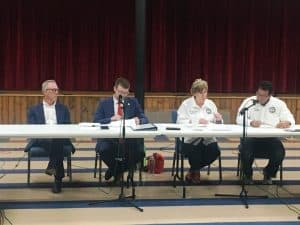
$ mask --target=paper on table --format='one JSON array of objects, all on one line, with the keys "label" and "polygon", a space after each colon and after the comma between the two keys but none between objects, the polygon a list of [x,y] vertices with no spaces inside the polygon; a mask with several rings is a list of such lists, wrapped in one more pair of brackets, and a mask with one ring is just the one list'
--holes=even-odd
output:
[{"label": "paper on table", "polygon": [[231,126],[222,124],[215,124],[211,126],[210,125],[209,130],[216,131],[231,131],[233,130]]},{"label": "paper on table", "polygon": [[96,123],[86,122],[82,122],[78,124],[80,127],[100,127],[100,123]]},{"label": "paper on table", "polygon": [[135,127],[131,127],[133,130],[138,131],[148,131],[146,130],[151,131],[156,131],[158,129],[156,125],[152,123],[148,123],[146,124],[136,125]]},{"label": "paper on table", "polygon": [[[125,122],[125,126],[136,127],[136,124],[134,119],[126,119]],[[112,121],[109,125],[109,126],[114,127],[119,127],[123,124],[123,120],[120,120],[116,121]]]},{"label": "paper on table", "polygon": [[201,128],[206,127],[209,125],[207,124],[185,124],[186,127],[191,128],[198,128],[203,127]]},{"label": "paper on table", "polygon": [[262,124],[261,124],[260,128],[273,128],[275,127],[269,124],[264,123]]},{"label": "paper on table", "polygon": [[285,131],[294,132],[300,132],[300,126],[296,126],[298,125],[294,126],[293,126],[289,128],[284,129]]}]

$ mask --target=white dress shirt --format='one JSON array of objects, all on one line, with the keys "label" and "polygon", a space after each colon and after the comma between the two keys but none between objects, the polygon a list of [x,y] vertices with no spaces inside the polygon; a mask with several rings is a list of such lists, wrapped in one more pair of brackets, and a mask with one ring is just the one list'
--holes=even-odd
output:
[{"label": "white dress shirt", "polygon": [[54,104],[50,105],[47,102],[43,101],[43,107],[45,120],[46,124],[57,124],[56,109],[55,110],[56,101]]},{"label": "white dress shirt", "polygon": [[118,99],[117,99],[113,96],[114,110],[114,115],[117,115],[118,111]]},{"label": "white dress shirt", "polygon": [[[295,120],[293,115],[292,115],[285,102],[275,97],[271,96],[268,102],[264,105],[257,103],[246,112],[246,125],[249,126],[252,120],[257,120],[262,122],[262,125],[268,125],[266,126],[276,127],[277,124],[282,121],[288,121],[293,125],[295,124]],[[236,119],[236,123],[240,125],[243,125],[243,117],[240,113],[241,110],[245,107],[246,107],[250,106],[253,102],[253,100],[256,100],[256,96],[252,96],[244,100],[240,107],[239,106],[238,113]]]}]

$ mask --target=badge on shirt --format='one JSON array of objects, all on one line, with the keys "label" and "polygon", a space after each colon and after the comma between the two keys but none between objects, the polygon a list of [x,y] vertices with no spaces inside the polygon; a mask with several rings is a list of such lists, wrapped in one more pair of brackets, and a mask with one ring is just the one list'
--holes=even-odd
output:
[{"label": "badge on shirt", "polygon": [[206,108],[206,113],[208,114],[212,114],[212,110],[210,108]]},{"label": "badge on shirt", "polygon": [[269,110],[270,113],[275,113],[276,112],[276,108],[274,107],[270,107]]}]

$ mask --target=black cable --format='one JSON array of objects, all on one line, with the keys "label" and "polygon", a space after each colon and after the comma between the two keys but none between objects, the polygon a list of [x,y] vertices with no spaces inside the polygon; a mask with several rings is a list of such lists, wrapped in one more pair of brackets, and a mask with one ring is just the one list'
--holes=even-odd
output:
[{"label": "black cable", "polygon": [[[12,223],[5,214],[5,211],[1,209],[0,212],[0,225],[3,225],[5,221],[6,220],[9,224],[13,225]],[[26,153],[23,153],[25,154],[21,157],[19,159],[13,168],[13,170],[14,170],[19,166],[21,161],[25,158]],[[4,178],[7,174],[2,174],[0,177],[0,179]],[[2,164],[2,169],[5,164],[5,161],[3,165]]]},{"label": "black cable", "polygon": [[[300,220],[300,209],[297,207],[293,205],[288,203],[282,199],[282,198],[279,194],[279,185],[276,185],[276,190],[275,194],[257,185],[254,185],[258,188],[262,190],[268,194],[269,194],[276,199],[277,199],[291,211],[297,214],[297,219]],[[285,191],[289,194],[293,196],[293,194],[287,190],[282,187],[280,188]],[[258,165],[255,160],[254,164],[257,169],[258,167]],[[260,169],[259,171],[261,175],[262,174],[263,176],[263,173]]]},{"label": "black cable", "polygon": [[298,193],[297,195],[291,192],[285,188],[281,186],[280,188],[286,192],[290,195],[294,197],[299,197]]},{"label": "black cable", "polygon": [[[294,209],[292,210],[295,210],[298,215],[298,219],[300,216],[300,209],[297,207],[293,205],[291,205],[289,204],[290,207]],[[280,198],[282,197],[279,195],[279,190],[278,192],[279,187],[277,184],[276,191],[276,195],[279,199]],[[287,193],[292,194],[290,192],[282,188],[281,189],[286,191]]]},{"label": "black cable", "polygon": [[299,208],[298,208],[295,206],[291,204],[290,204],[282,199],[283,198],[279,195],[278,190],[278,185],[276,185],[276,194],[274,194],[271,192],[261,187],[259,186],[261,185],[255,185],[257,188],[263,191],[269,195],[271,195],[273,198],[278,199],[280,203],[287,207],[287,209],[288,209],[292,212],[296,213],[297,215],[297,219],[299,219],[300,217],[300,212]]},{"label": "black cable", "polygon": [[0,225],[4,225],[5,219],[10,225],[14,225],[13,224],[8,218],[5,214],[5,211],[4,210],[0,210]]},{"label": "black cable", "polygon": [[173,153],[174,151],[174,149],[167,149],[170,147],[174,147],[175,149],[175,147],[174,143],[170,143],[170,144],[163,146],[159,147],[158,150],[160,151]]},{"label": "black cable", "polygon": [[[22,157],[20,157],[18,161],[17,161],[15,165],[12,169],[13,170],[15,170],[19,165],[22,160],[25,159],[26,153],[24,153]],[[4,178],[7,174],[2,174],[0,177],[0,179]],[[3,165],[2,164],[2,169],[5,164],[5,161]]]},{"label": "black cable", "polygon": [[0,212],[0,225],[3,225],[4,223],[4,218],[3,213],[4,215],[4,210],[1,209]]},{"label": "black cable", "polygon": [[4,213],[4,218],[10,225],[14,225],[13,224],[8,218],[5,214],[5,211]]}]

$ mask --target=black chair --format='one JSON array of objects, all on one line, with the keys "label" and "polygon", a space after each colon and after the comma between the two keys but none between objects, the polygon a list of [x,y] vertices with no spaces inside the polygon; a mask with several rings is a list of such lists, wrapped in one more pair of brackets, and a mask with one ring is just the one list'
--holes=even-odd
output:
[{"label": "black chair", "polygon": [[[94,178],[98,177],[97,176],[97,169],[98,171],[99,184],[103,183],[102,182],[102,162],[100,152],[96,150],[95,160],[94,171]],[[144,166],[144,159],[142,159],[141,162],[138,163],[139,176],[139,180],[140,186],[142,183],[142,174]],[[142,139],[139,140],[140,147],[144,149],[144,140]],[[127,186],[129,183],[130,182],[127,182]],[[99,166],[98,168],[98,164],[99,162]]]},{"label": "black chair", "polygon": [[[27,150],[28,154],[28,161],[27,178],[27,182],[28,186],[30,184],[31,166],[31,159],[34,158],[48,158],[49,156],[48,152],[43,148],[41,147],[32,147]],[[72,179],[72,175],[71,160],[72,150],[73,150],[72,146],[65,145],[63,150],[64,152],[64,156],[67,160],[67,176],[69,176],[69,180],[71,183]]]},{"label": "black chair", "polygon": [[[237,167],[237,171],[236,176],[241,176],[242,172],[241,174],[242,167],[241,169],[241,160],[240,145],[238,147],[238,152]],[[279,167],[279,172],[280,176],[279,185],[282,186],[283,176],[283,163],[281,163],[281,165]],[[258,155],[255,155],[255,159],[268,159],[268,157],[262,154]]]},{"label": "black chair", "polygon": [[[171,176],[174,176],[175,169],[175,167],[177,171],[178,169],[179,164],[178,159],[180,158],[180,154],[179,150],[180,140],[179,138],[175,138],[175,150],[173,156],[172,171]],[[219,168],[219,181],[221,184],[222,180],[222,168],[221,157],[221,153],[219,157],[218,156]],[[177,119],[177,110],[176,112],[175,110],[171,112],[171,116],[173,124],[174,123],[176,123]],[[210,175],[210,165],[208,165],[207,168],[207,174]],[[176,167],[175,165],[176,163]]]}]

